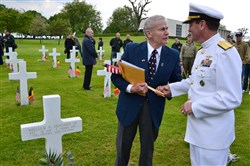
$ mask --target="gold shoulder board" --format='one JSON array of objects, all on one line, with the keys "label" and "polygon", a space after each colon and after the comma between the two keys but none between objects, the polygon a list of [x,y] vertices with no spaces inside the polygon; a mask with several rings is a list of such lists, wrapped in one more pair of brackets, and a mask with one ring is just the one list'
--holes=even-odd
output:
[{"label": "gold shoulder board", "polygon": [[222,49],[226,50],[234,46],[225,40],[223,40],[218,42],[218,47],[219,45]]}]

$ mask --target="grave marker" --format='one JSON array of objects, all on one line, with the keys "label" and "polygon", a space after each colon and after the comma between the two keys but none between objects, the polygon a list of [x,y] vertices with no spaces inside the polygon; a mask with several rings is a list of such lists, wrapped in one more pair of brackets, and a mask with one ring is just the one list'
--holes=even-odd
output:
[{"label": "grave marker", "polygon": [[[104,70],[97,70],[97,75],[100,76],[105,76],[104,79],[104,91],[103,95],[104,93],[104,98],[109,97],[111,97],[111,73],[107,71],[106,67],[105,66]],[[111,62],[110,60],[106,60],[105,59],[104,64],[109,64],[110,66]]]},{"label": "grave marker", "polygon": [[112,60],[114,63],[115,64],[120,60],[123,53],[119,52],[117,52],[116,58],[113,58]]},{"label": "grave marker", "polygon": [[12,48],[10,47],[11,48],[11,52],[5,54],[9,54],[6,56],[9,56],[9,59],[6,59],[6,63],[12,64],[9,66],[11,67],[12,65],[12,71],[13,73],[17,73],[18,71],[18,66],[17,65],[19,61],[23,61],[23,59],[17,59],[17,53],[16,52],[12,52]]},{"label": "grave marker", "polygon": [[27,105],[29,104],[28,97],[28,92],[27,79],[32,78],[37,78],[37,73],[35,72],[27,72],[26,69],[26,61],[20,61],[19,64],[19,72],[15,73],[9,73],[9,79],[12,80],[20,80],[20,89],[21,101],[21,105]]},{"label": "grave marker", "polygon": [[103,53],[106,51],[101,49],[103,48],[101,46],[100,48],[97,52],[99,53],[99,60],[102,60]]},{"label": "grave marker", "polygon": [[5,52],[4,55],[4,56],[8,57],[7,56],[11,57],[13,54],[14,53],[12,47],[9,47],[9,52]]},{"label": "grave marker", "polygon": [[42,61],[46,61],[46,52],[48,52],[48,50],[47,48],[46,50],[44,45],[42,45],[42,49],[39,49],[39,52],[42,52]]},{"label": "grave marker", "polygon": [[58,95],[49,95],[47,96],[43,96],[44,117],[43,121],[34,123],[26,124],[22,124],[21,127],[21,135],[22,141],[32,140],[41,138],[45,138],[45,145],[48,155],[50,151],[57,154],[57,156],[61,154],[62,152],[62,136],[65,134],[82,131],[82,119],[79,117],[77,117],[61,119],[60,110],[60,96]]},{"label": "grave marker", "polygon": [[73,78],[71,77],[75,77],[75,64],[76,62],[80,62],[80,59],[77,59],[76,56],[76,52],[77,52],[79,51],[75,49],[75,46],[73,46],[73,50],[70,50],[71,54],[70,52],[70,58],[69,59],[65,59],[65,62],[70,62],[70,65],[73,72],[70,73],[70,77]]},{"label": "grave marker", "polygon": [[53,52],[48,54],[50,55],[48,56],[53,56],[53,63],[52,64],[53,68],[56,68],[57,66],[57,56],[61,56],[59,55],[61,54],[56,52],[56,48],[53,48]]},{"label": "grave marker", "polygon": [[[14,55],[15,54],[17,53],[15,51],[14,53],[12,47],[9,47],[9,52],[5,52],[4,55],[4,56],[8,57],[8,55],[10,60]],[[11,64],[6,61],[7,67],[11,69]]]},{"label": "grave marker", "polygon": [[70,53],[74,55],[76,57],[77,54],[75,53],[78,53],[79,50],[75,48],[77,47],[75,46],[74,45],[72,50],[70,50]]}]

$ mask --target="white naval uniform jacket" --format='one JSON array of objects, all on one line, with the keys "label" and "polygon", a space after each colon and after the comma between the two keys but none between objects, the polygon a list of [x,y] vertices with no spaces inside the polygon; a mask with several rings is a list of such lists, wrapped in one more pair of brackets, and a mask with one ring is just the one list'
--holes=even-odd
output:
[{"label": "white naval uniform jacket", "polygon": [[239,55],[237,51],[234,47],[225,50],[218,45],[219,41],[225,40],[218,34],[216,34],[208,40],[201,44],[202,48],[197,53],[192,69],[192,74],[189,78],[176,83],[170,84],[170,86],[172,97],[188,93],[189,100],[192,102],[192,114],[188,116],[188,120],[186,130],[185,141],[197,146],[207,149],[224,149],[230,146],[230,144],[235,140],[235,130],[234,126],[235,124],[234,109],[240,105],[242,100],[242,92],[241,77],[242,63]]}]

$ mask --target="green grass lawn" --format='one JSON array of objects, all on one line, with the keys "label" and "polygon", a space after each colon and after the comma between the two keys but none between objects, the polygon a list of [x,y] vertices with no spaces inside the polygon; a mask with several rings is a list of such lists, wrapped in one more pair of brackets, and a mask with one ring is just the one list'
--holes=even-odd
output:
[{"label": "green grass lawn", "polygon": [[[37,79],[28,79],[28,87],[33,86],[35,96],[35,100],[33,104],[28,106],[18,106],[15,100],[16,89],[20,81],[13,81],[8,79],[8,75],[11,71],[5,67],[7,65],[0,66],[0,82],[1,86],[0,93],[0,125],[0,153],[0,166],[31,166],[36,165],[38,161],[43,155],[45,151],[45,139],[39,139],[22,142],[21,140],[20,125],[30,123],[43,121],[43,116],[42,96],[47,95],[57,94],[61,96],[61,118],[77,117],[78,116],[82,118],[83,132],[68,134],[63,136],[63,151],[71,151],[74,158],[74,165],[79,166],[110,166],[114,165],[115,157],[115,144],[117,124],[117,120],[115,110],[118,97],[113,95],[111,98],[103,98],[103,76],[97,76],[97,70],[103,70],[103,61],[98,61],[94,68],[91,86],[95,91],[84,91],[82,88],[84,68],[80,62],[75,65],[80,67],[81,72],[81,76],[74,78],[69,78],[68,69],[70,63],[65,63],[64,44],[64,39],[59,46],[57,40],[45,40],[40,44],[39,40],[17,40],[18,47],[17,51],[19,59],[24,59],[27,63],[27,72],[37,72]],[[181,114],[179,110],[180,106],[185,102],[187,96],[182,96],[173,99],[167,102],[163,119],[157,141],[155,143],[154,160],[153,162],[155,166],[186,166],[190,165],[188,144],[183,141],[186,123],[186,117]],[[242,105],[235,110],[236,118],[236,139],[231,148],[232,153],[236,153],[240,157],[239,161],[229,165],[242,166],[250,166],[250,106],[249,108],[250,95],[244,93]],[[51,63],[52,57],[46,62],[39,62],[38,59],[41,59],[41,53],[37,50],[41,49],[42,44],[52,53],[52,48],[57,48],[57,52],[62,53],[59,58],[61,62],[61,66],[53,69]],[[140,148],[138,134],[132,148],[130,164],[132,166],[138,165],[138,157]],[[109,59],[111,50],[109,44],[110,37],[103,37],[105,54],[104,58]],[[142,36],[132,37],[130,38],[135,42],[140,42],[146,39]],[[97,43],[99,37],[95,37]],[[174,41],[172,39],[168,45]],[[123,41],[126,38],[122,36]]]}]

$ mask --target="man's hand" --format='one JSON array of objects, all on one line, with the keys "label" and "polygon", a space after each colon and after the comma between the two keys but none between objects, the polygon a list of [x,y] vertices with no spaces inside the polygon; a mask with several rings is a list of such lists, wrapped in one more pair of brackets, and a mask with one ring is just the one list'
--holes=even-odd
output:
[{"label": "man's hand", "polygon": [[158,85],[157,90],[161,91],[164,95],[166,97],[171,97],[171,93],[169,85],[167,84],[168,85],[159,86]]},{"label": "man's hand", "polygon": [[181,109],[182,113],[186,116],[190,115],[192,112],[192,102],[188,100],[189,101],[187,101],[182,105]]},{"label": "man's hand", "polygon": [[142,94],[146,94],[148,92],[147,83],[138,83],[134,85],[133,85],[131,89],[132,94],[133,93]]}]

